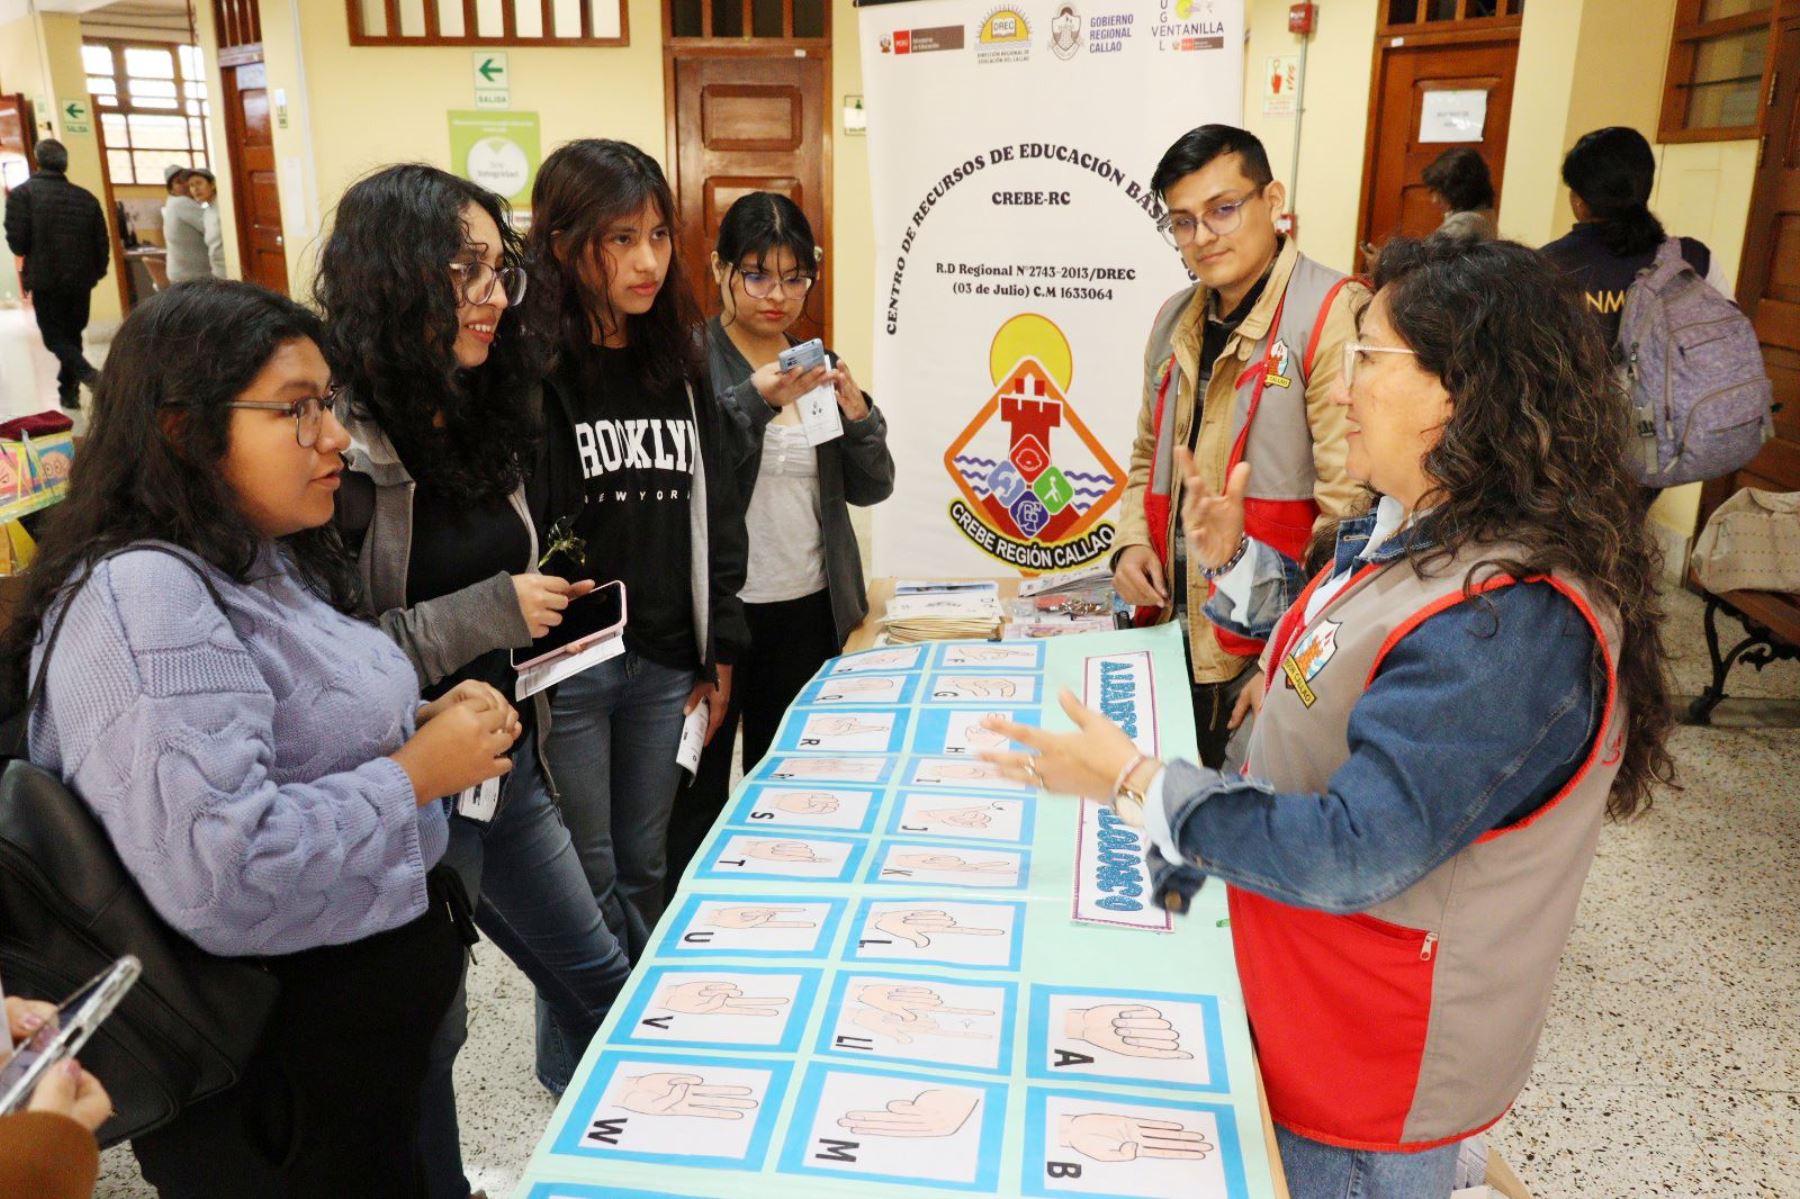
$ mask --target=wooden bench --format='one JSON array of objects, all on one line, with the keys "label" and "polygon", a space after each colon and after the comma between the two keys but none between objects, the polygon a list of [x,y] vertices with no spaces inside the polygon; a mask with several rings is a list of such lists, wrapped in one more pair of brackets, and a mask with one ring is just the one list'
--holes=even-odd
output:
[{"label": "wooden bench", "polygon": [[[1692,583],[1706,598],[1705,633],[1713,674],[1711,685],[1689,705],[1685,723],[1697,725],[1710,725],[1712,711],[1726,698],[1725,683],[1732,668],[1740,662],[1748,663],[1760,671],[1773,661],[1800,659],[1800,595],[1762,591],[1709,592],[1695,576]],[[1718,626],[1718,616],[1722,611],[1740,621],[1746,636],[1727,652],[1722,654]]]}]

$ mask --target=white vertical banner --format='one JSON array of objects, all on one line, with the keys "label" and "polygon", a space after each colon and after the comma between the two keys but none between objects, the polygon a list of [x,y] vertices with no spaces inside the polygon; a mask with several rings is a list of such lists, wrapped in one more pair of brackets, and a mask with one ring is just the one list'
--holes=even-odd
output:
[{"label": "white vertical banner", "polygon": [[894,495],[874,513],[876,574],[1030,574],[1074,568],[1109,555],[1141,399],[1144,345],[1158,305],[1189,281],[1178,255],[1155,229],[1163,210],[1149,188],[1155,164],[1179,134],[1204,123],[1242,124],[1244,0],[900,0],[859,9],[876,229],[877,289],[873,392],[887,414],[897,477]]}]

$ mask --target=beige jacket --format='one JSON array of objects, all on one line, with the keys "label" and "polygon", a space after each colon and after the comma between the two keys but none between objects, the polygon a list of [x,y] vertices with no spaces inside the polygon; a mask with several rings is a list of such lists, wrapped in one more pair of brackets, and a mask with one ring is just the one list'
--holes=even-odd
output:
[{"label": "beige jacket", "polygon": [[[1305,400],[1321,524],[1333,522],[1361,508],[1362,488],[1345,474],[1345,413],[1331,398],[1341,377],[1343,346],[1355,339],[1355,312],[1367,298],[1367,290],[1353,281],[1332,298],[1312,336],[1311,370],[1306,382]],[[1228,341],[1210,376],[1195,452],[1197,471],[1211,489],[1221,489],[1239,424],[1236,384],[1250,363],[1262,358],[1277,311],[1301,255],[1291,238],[1284,243],[1263,294]],[[1145,516],[1145,500],[1156,443],[1155,410],[1165,352],[1154,334],[1146,351],[1140,412],[1127,486],[1121,505],[1115,554],[1129,547],[1154,545]],[[1211,292],[1197,283],[1186,292],[1186,304],[1171,339],[1175,368],[1181,372],[1180,386],[1172,388],[1175,444],[1187,445],[1195,417],[1194,404],[1204,316]],[[1215,683],[1233,680],[1251,661],[1223,650],[1202,612],[1209,595],[1207,582],[1190,558],[1187,578],[1170,584],[1187,587],[1188,630],[1194,682]],[[1179,520],[1178,504],[1172,512],[1167,546],[1173,547]],[[1172,568],[1172,552],[1162,563],[1166,578]],[[1294,355],[1305,356],[1308,346],[1293,345]],[[1158,618],[1165,621],[1175,614],[1172,604]]]}]

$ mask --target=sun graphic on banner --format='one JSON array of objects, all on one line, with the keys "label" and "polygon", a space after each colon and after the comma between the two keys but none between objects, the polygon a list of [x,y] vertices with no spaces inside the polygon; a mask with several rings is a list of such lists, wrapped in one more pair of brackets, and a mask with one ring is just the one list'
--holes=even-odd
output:
[{"label": "sun graphic on banner", "polygon": [[1019,314],[1005,322],[996,333],[990,348],[990,377],[995,384],[1001,383],[1021,360],[1034,357],[1054,379],[1060,391],[1066,394],[1072,381],[1073,357],[1069,342],[1058,326],[1041,314]]}]

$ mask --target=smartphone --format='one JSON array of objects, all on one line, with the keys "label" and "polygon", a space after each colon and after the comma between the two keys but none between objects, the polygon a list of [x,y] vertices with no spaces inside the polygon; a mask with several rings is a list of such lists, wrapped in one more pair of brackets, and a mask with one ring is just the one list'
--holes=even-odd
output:
[{"label": "smartphone", "polygon": [[127,954],[64,1001],[51,1019],[14,1049],[13,1055],[0,1070],[0,1114],[9,1114],[25,1107],[38,1083],[55,1067],[75,1056],[130,989],[142,972],[139,959]]},{"label": "smartphone", "polygon": [[815,338],[806,342],[792,346],[780,352],[778,356],[778,367],[784,372],[797,370],[806,371],[826,364],[826,356],[822,339]]},{"label": "smartphone", "polygon": [[622,635],[627,617],[625,586],[622,581],[611,581],[572,601],[563,612],[563,621],[526,648],[512,651],[512,663],[516,671],[524,671],[557,657],[581,651],[609,638]]}]

